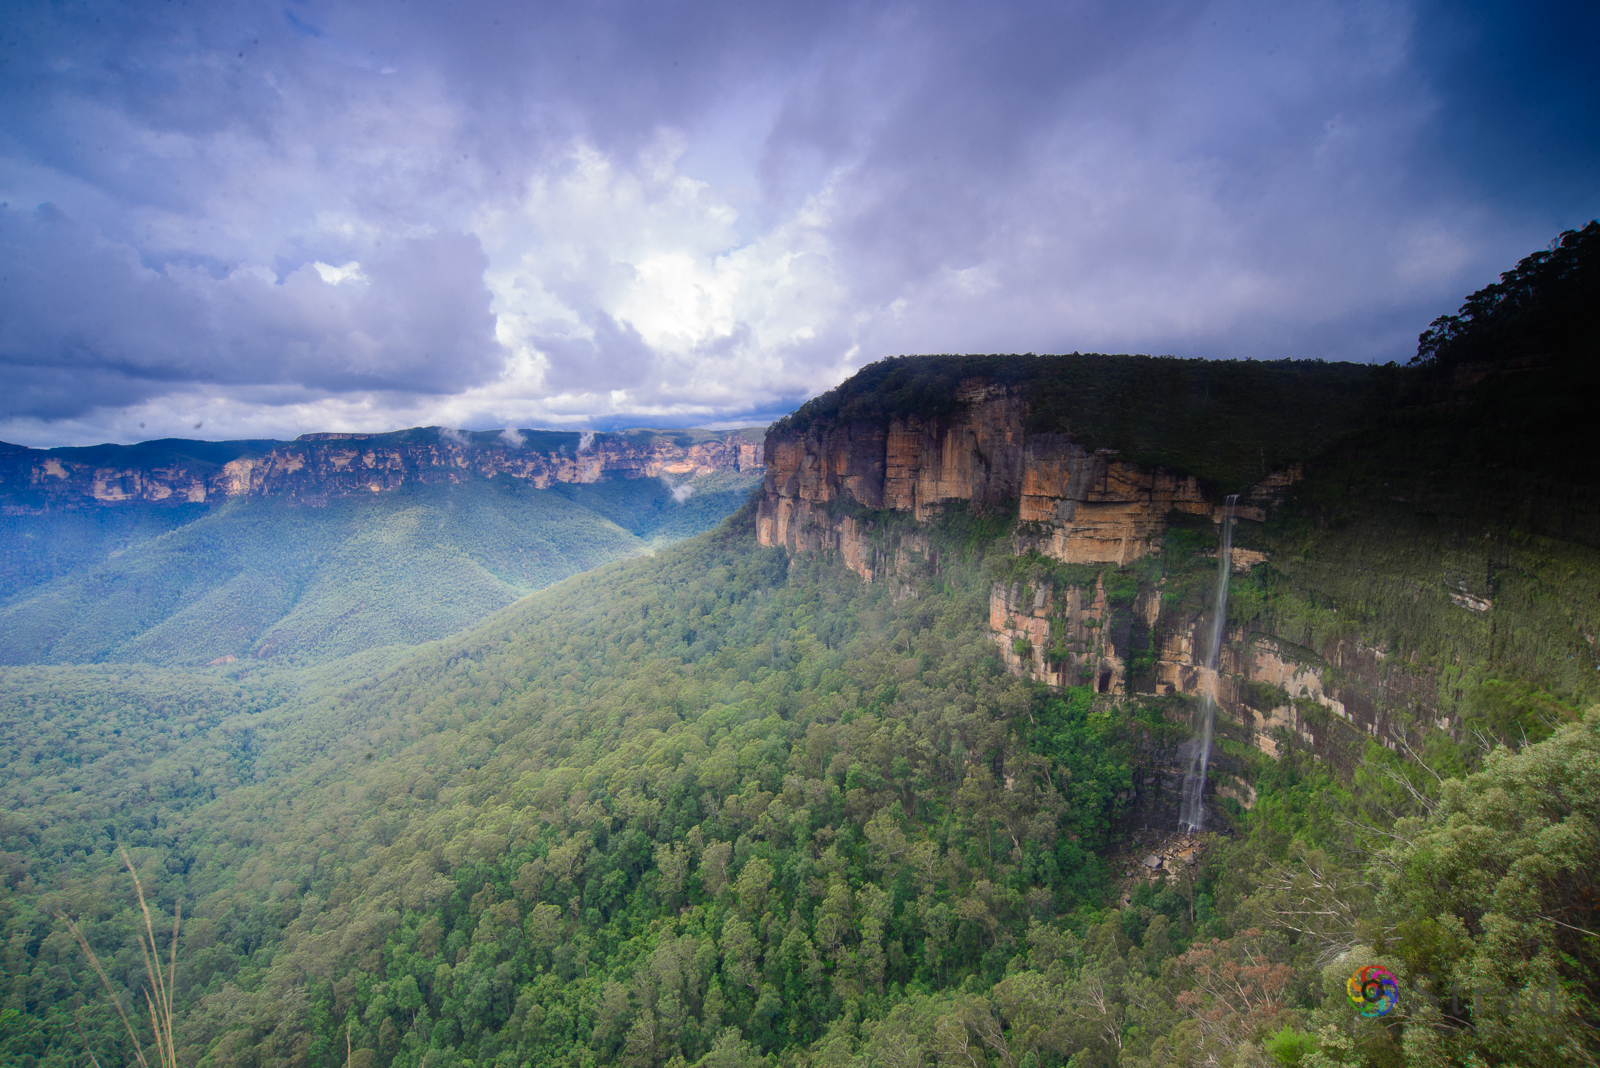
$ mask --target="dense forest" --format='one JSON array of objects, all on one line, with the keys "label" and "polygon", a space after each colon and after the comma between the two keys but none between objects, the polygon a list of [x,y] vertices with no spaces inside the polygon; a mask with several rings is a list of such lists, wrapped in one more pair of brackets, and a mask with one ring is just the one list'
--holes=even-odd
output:
[{"label": "dense forest", "polygon": [[457,632],[533,591],[606,562],[651,551],[713,527],[746,498],[758,475],[721,471],[679,483],[653,477],[536,488],[505,476],[457,484],[415,484],[368,499],[345,497],[318,508],[270,498],[236,499],[217,506],[137,503],[77,510],[23,511],[0,517],[0,664],[134,662],[193,668],[223,657],[324,661],[383,645],[409,645]]},{"label": "dense forest", "polygon": [[[1409,368],[1206,367],[1105,357],[1115,385],[1049,417],[1229,488],[1255,463],[1316,458],[1302,491],[1251,534],[1275,559],[1241,583],[1228,624],[1382,639],[1459,691],[1452,731],[1420,722],[1401,752],[1350,732],[1337,761],[1285,730],[1275,758],[1222,740],[1229,766],[1254,803],[1220,800],[1218,826],[1153,868],[1142,860],[1168,838],[1140,801],[1190,731],[1192,699],[1047,688],[1006,672],[987,620],[996,581],[1159,585],[1177,612],[1204,613],[1218,540],[1213,525],[1172,523],[1158,555],[1092,574],[1014,555],[1014,512],[946,511],[899,583],[865,584],[829,554],[789,554],[757,545],[748,504],[711,532],[648,556],[607,564],[513,603],[473,630],[414,648],[381,645],[346,657],[268,660],[252,672],[127,663],[17,666],[0,672],[0,866],[5,988],[0,1058],[30,1068],[134,1061],[133,1047],[62,917],[75,918],[129,1007],[146,985],[134,892],[117,852],[126,846],[165,931],[182,908],[176,970],[179,1062],[194,1065],[428,1068],[540,1065],[723,1066],[1392,1066],[1596,1064],[1600,1048],[1600,714],[1594,703],[1595,477],[1555,452],[1568,426],[1507,453],[1494,450],[1537,429],[1532,386],[1504,387],[1469,343],[1480,295]],[[887,361],[791,418],[813,420],[937,410],[951,364]],[[1505,549],[1501,624],[1428,607],[1450,599],[1405,577],[1469,536]],[[1240,426],[1244,405],[1207,399],[1210,374],[1323,402],[1330,418]],[[1513,360],[1517,383],[1581,384],[1593,369],[1593,335],[1569,331]],[[1566,278],[1593,278],[1600,224],[1565,236],[1522,307],[1567,307]],[[1135,386],[1191,419],[1095,429]],[[1385,1015],[1353,1002],[1347,980],[1370,964],[1394,978],[1399,1003]],[[1027,382],[1039,360],[971,357]]]}]

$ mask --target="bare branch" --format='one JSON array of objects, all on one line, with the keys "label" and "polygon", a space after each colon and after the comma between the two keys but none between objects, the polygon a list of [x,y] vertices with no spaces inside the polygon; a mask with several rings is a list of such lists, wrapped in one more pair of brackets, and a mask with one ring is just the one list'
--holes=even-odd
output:
[{"label": "bare branch", "polygon": [[1539,918],[1592,937],[1600,938],[1600,934],[1589,930],[1566,923],[1547,915],[1541,915]]},{"label": "bare branch", "polygon": [[1402,735],[1398,740],[1416,764],[1431,775],[1442,785],[1445,780],[1425,762],[1421,756],[1413,749]]}]

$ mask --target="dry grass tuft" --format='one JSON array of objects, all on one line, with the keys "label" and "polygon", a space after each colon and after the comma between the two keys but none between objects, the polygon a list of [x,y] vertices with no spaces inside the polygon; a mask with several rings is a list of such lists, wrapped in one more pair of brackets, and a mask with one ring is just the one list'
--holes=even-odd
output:
[{"label": "dry grass tuft", "polygon": [[[122,848],[121,855],[134,883],[146,929],[138,938],[150,983],[145,995],[155,1042],[155,1060],[152,1064],[100,961],[77,923],[60,912],[56,917],[64,922],[104,985],[134,1047],[138,1068],[177,1068],[174,1033],[173,998],[177,945],[181,919],[181,907],[176,906],[166,971],[162,970],[160,956],[153,933],[153,923],[139,877],[126,850]],[[89,1055],[96,1068],[102,1068],[90,1050]]]}]

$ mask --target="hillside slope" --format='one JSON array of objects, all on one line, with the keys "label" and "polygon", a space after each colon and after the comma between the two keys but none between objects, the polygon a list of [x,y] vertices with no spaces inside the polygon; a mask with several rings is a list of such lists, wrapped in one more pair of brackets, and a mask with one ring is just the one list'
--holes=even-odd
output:
[{"label": "hillside slope", "polygon": [[[195,725],[168,742],[129,718],[130,736],[163,751],[131,791],[105,764],[70,756],[106,746],[107,707],[77,708],[67,677],[12,676],[30,703],[9,750],[42,772],[8,817],[4,845],[13,858],[7,964],[36,1010],[15,1041],[56,1033],[82,962],[47,940],[50,907],[109,920],[94,933],[112,951],[125,933],[108,867],[109,826],[159,878],[161,908],[183,899],[188,928],[182,971],[185,1059],[215,1065],[343,1064],[346,1036],[364,1063],[701,1064],[880,1063],[909,1048],[930,1064],[1013,1063],[1182,1064],[1218,1043],[1236,1054],[1278,1032],[1316,1048],[1318,1027],[1350,1016],[1321,986],[1329,945],[1362,952],[1378,878],[1318,850],[1359,851],[1363,824],[1439,787],[1405,766],[1373,756],[1364,780],[1342,782],[1302,751],[1251,770],[1257,805],[1237,814],[1238,838],[1179,843],[1139,821],[1137,786],[1185,734],[1182,700],[1055,692],[1009,673],[986,634],[987,574],[1012,560],[1006,520],[947,516],[924,532],[941,568],[905,587],[862,583],[838,562],[756,545],[750,509],[713,534],[645,559],[610,565],[519,602],[483,626],[379,670],[275,705],[248,688],[201,698],[233,710],[162,709]],[[1207,962],[1258,962],[1242,1007],[1198,981]],[[1375,1024],[1359,1033],[1369,1064],[1392,1062],[1408,1032]],[[1153,876],[1120,849],[1132,834],[1160,851]],[[60,743],[37,732],[40,720],[101,728]],[[1332,894],[1332,919],[1309,927],[1295,918]],[[1580,832],[1600,796],[1572,800]],[[104,1013],[94,1048],[118,1048]],[[156,680],[119,683],[137,703]],[[1569,1050],[1532,1063],[1577,1063]]]},{"label": "hillside slope", "polygon": [[528,593],[605,562],[642,553],[706,529],[743,503],[757,476],[730,470],[671,483],[655,477],[538,488],[509,479],[407,486],[385,494],[335,498],[318,508],[280,497],[232,499],[218,506],[133,503],[9,515],[0,520],[20,588],[0,604],[0,664],[124,661],[197,667],[222,658],[326,660],[375,646],[424,642],[461,630]]},{"label": "hillside slope", "polygon": [[[850,1000],[920,979],[942,987],[964,975],[999,975],[1031,917],[1094,902],[1105,892],[1105,872],[1090,850],[1106,844],[1142,729],[1044,697],[1004,673],[982,636],[981,551],[951,574],[945,592],[901,602],[833,567],[795,564],[752,543],[747,514],[711,538],[588,574],[518,604],[484,627],[275,724],[255,745],[247,777],[175,822],[122,825],[140,857],[167,856],[190,909],[212,947],[192,958],[185,982],[196,1002],[189,1040],[224,1063],[285,1063],[331,1045],[320,1021],[381,997],[357,1043],[378,1052],[408,1035],[384,1015],[391,981],[433,1004],[439,1047],[479,1060],[508,1050],[539,1063],[577,1063],[592,1041],[608,1063],[670,994],[678,1000],[677,1035],[650,1041],[698,1058],[739,1026],[766,1047],[821,1038]],[[653,959],[668,942],[684,957],[677,977],[647,980],[625,961]],[[442,975],[487,970],[502,985],[446,984]],[[1039,723],[1038,747],[1061,765],[1029,755],[1029,714]],[[717,976],[718,945],[748,944]],[[45,832],[13,822],[8,849]],[[276,889],[262,899],[244,889],[264,878]],[[13,921],[26,930],[43,919],[25,908]],[[372,970],[375,949],[403,971]]]},{"label": "hillside slope", "polygon": [[[1354,414],[1315,429],[1278,417],[1218,438],[1206,388],[1210,372],[1139,358],[1075,357],[1121,381],[1157,382],[1182,431],[1129,411],[1125,453],[1088,434],[1122,402],[1071,390],[1041,423],[1031,357],[892,361],[773,430],[764,496],[698,539],[579,575],[510,605],[473,630],[406,652],[387,647],[304,671],[270,660],[261,672],[29,667],[0,671],[7,800],[0,831],[5,1002],[0,1055],[52,1065],[129,1055],[103,999],[78,1012],[94,980],[53,916],[78,915],[130,1000],[143,980],[114,843],[126,843],[155,892],[158,925],[183,904],[179,991],[182,1060],[209,1066],[931,1066],[1060,1068],[1295,1065],[1599,1065],[1600,710],[1578,713],[1592,698],[1593,473],[1559,450],[1571,427],[1537,437],[1543,392],[1581,388],[1594,365],[1581,334],[1555,332],[1558,346],[1483,365],[1483,350],[1439,348],[1413,369],[1225,364],[1215,373],[1292,401],[1295,385]],[[1195,708],[1193,639],[1216,574],[1218,494],[1248,491],[1223,683],[1225,776],[1205,835],[1178,835],[1160,801]],[[1387,1015],[1358,1012],[1346,982],[1366,965],[1386,968],[1400,999]],[[1251,673],[1265,640],[1295,669],[1273,685]],[[1600,224],[1562,244],[1594,251]],[[911,389],[868,389],[905,371]]]}]

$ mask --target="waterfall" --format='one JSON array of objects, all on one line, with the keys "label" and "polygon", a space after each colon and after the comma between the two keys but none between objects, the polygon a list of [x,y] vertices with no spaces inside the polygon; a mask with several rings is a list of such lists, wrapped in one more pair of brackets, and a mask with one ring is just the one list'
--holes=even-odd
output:
[{"label": "waterfall", "polygon": [[1183,782],[1180,825],[1192,831],[1201,831],[1204,817],[1202,800],[1213,734],[1217,673],[1222,637],[1225,630],[1229,580],[1231,573],[1231,544],[1233,516],[1238,494],[1227,496],[1222,525],[1216,598],[1201,676],[1203,689],[1202,707],[1195,735],[1184,747],[1189,757],[1189,766]]}]

